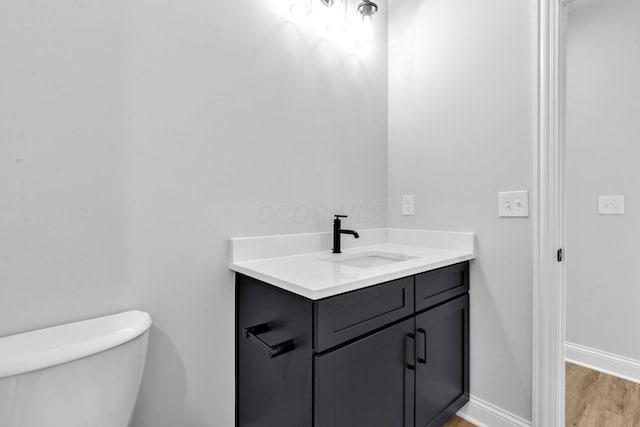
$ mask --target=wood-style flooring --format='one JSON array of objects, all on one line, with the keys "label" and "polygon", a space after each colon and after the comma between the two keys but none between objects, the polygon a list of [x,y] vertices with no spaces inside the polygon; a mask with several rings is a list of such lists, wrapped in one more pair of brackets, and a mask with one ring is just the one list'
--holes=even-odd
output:
[{"label": "wood-style flooring", "polygon": [[566,426],[589,427],[640,427],[640,384],[631,382],[570,363],[566,363]]},{"label": "wood-style flooring", "polygon": [[475,427],[474,425],[456,416],[452,418],[443,425],[443,427]]},{"label": "wood-style flooring", "polygon": [[[570,363],[566,363],[566,427],[640,427],[640,384],[638,384]],[[474,425],[458,417],[453,417],[442,427],[475,427]]]}]

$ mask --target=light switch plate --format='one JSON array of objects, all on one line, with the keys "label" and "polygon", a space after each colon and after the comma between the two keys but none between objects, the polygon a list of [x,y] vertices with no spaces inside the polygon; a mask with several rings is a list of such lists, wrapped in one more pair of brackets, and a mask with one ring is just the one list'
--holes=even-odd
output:
[{"label": "light switch plate", "polygon": [[410,216],[414,215],[414,196],[412,195],[403,195],[402,200],[402,214],[405,216]]},{"label": "light switch plate", "polygon": [[512,191],[510,192],[499,192],[499,217],[529,217],[529,202],[528,191]]},{"label": "light switch plate", "polygon": [[625,210],[624,203],[624,195],[617,195],[613,196],[598,196],[598,214],[603,215],[623,215]]}]

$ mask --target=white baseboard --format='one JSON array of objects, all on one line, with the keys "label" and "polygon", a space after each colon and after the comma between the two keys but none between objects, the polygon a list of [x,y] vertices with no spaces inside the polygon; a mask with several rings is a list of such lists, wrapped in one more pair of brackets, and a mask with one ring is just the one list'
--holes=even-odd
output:
[{"label": "white baseboard", "polygon": [[462,418],[478,427],[531,427],[532,423],[516,415],[474,396],[471,395],[469,403],[459,411],[457,415]]},{"label": "white baseboard", "polygon": [[630,381],[636,383],[640,383],[640,361],[573,343],[566,342],[565,347],[565,359],[569,362]]}]

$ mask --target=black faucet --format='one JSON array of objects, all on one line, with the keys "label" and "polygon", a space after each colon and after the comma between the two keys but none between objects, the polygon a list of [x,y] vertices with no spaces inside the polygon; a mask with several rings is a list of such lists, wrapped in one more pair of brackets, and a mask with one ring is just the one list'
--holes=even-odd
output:
[{"label": "black faucet", "polygon": [[336,215],[333,224],[333,253],[337,254],[341,253],[341,234],[348,234],[352,235],[356,238],[359,238],[359,234],[353,230],[345,230],[341,229],[341,218],[347,218],[347,215]]}]

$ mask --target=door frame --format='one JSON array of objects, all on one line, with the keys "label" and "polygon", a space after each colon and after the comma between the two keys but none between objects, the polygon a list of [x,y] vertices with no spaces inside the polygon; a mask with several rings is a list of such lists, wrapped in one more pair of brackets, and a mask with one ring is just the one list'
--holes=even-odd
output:
[{"label": "door frame", "polygon": [[532,415],[534,427],[565,427],[565,366],[566,272],[563,252],[562,262],[558,261],[558,249],[564,250],[566,242],[565,149],[566,41],[567,13],[579,0],[539,0],[539,33],[538,132],[534,158],[534,198],[537,208],[534,214],[533,341],[533,390]]}]

